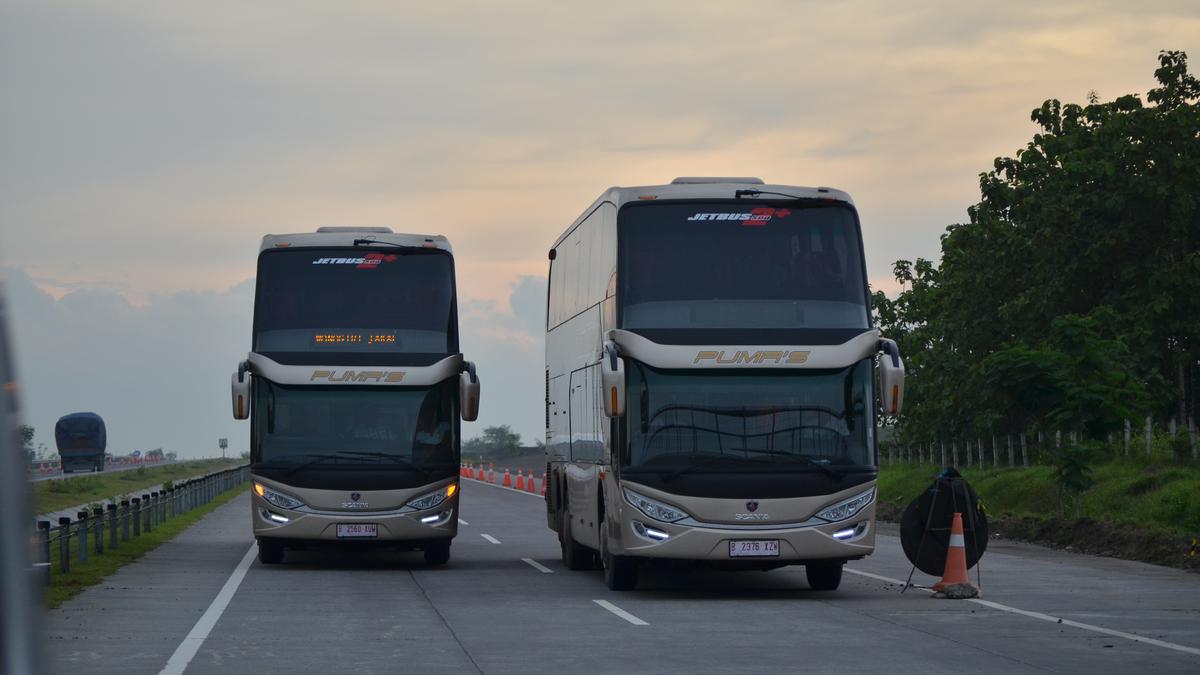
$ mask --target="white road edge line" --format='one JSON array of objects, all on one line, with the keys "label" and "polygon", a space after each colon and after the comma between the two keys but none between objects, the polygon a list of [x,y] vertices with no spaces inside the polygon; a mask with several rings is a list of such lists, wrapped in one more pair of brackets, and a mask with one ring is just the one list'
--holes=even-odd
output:
[{"label": "white road edge line", "polygon": [[170,658],[164,668],[160,671],[160,675],[182,675],[225,610],[242,582],[257,553],[257,544],[252,544],[223,586],[213,601],[180,644]]},{"label": "white road edge line", "polygon": [[468,480],[472,482],[489,486],[495,488],[514,492],[532,497],[536,497],[545,500],[539,493],[531,493],[526,491],[516,490],[515,488],[505,487],[499,484],[491,483],[472,478],[464,478],[464,480]]},{"label": "white road edge line", "polygon": [[468,522],[460,518],[458,518],[458,523],[461,525],[465,526],[469,526]]},{"label": "white road edge line", "polygon": [[[969,599],[970,602],[996,610],[1015,614],[1052,623],[1070,626],[1077,628],[1156,646],[1193,655],[1200,655],[1199,649],[1094,625],[1075,621],[1037,612],[1021,609],[982,599]],[[866,572],[844,568],[847,572],[903,586],[903,581]],[[928,592],[932,592],[929,588],[913,587]]]},{"label": "white road edge line", "polygon": [[597,599],[592,602],[630,623],[634,625],[641,626],[649,625],[647,622],[637,617],[605,600]]},{"label": "white road edge line", "polygon": [[522,558],[521,560],[534,568],[539,571],[546,574],[553,573],[551,569],[530,558]]},{"label": "white road edge line", "polygon": [[492,536],[488,534],[481,534],[480,536],[486,540],[494,544],[501,544],[502,542]]}]

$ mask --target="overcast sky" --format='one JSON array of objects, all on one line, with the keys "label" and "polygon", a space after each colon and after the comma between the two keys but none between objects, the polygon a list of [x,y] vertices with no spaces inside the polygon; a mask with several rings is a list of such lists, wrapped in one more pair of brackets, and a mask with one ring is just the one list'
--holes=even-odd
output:
[{"label": "overcast sky", "polygon": [[27,415],[43,442],[59,414],[88,409],[106,416],[114,450],[162,447],[190,455],[212,454],[218,435],[244,450],[249,428],[229,418],[228,376],[248,348],[255,253],[263,233],[309,231],[321,225],[367,225],[449,236],[457,252],[464,352],[478,363],[485,388],[479,424],[464,427],[468,437],[487,424],[511,423],[527,441],[542,434],[542,319],[547,249],[565,226],[606,186],[667,183],[677,175],[755,175],[775,183],[836,186],[852,193],[861,211],[871,282],[889,291],[892,260],[937,255],[939,233],[977,199],[977,177],[999,155],[1011,155],[1035,133],[1028,112],[1049,97],[1082,102],[1090,89],[1106,99],[1151,88],[1158,49],[1184,49],[1200,60],[1200,4],[1191,2],[1015,2],[982,4],[913,2],[689,2],[305,3],[119,3],[4,3],[0,8],[0,254],[8,274]]}]

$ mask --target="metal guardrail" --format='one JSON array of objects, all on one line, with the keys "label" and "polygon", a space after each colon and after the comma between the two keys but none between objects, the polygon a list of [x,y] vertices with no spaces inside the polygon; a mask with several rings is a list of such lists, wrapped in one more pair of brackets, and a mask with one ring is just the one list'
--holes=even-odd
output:
[{"label": "metal guardrail", "polygon": [[77,512],[76,519],[60,517],[56,526],[49,520],[37,521],[33,540],[37,547],[35,567],[46,584],[50,583],[53,557],[57,551],[60,574],[70,574],[73,548],[78,562],[86,562],[90,555],[102,556],[106,550],[118,550],[122,543],[149,533],[172,518],[189,512],[210,502],[218,496],[250,480],[250,467],[246,465],[183,481],[165,490],[146,493],[118,503]]}]

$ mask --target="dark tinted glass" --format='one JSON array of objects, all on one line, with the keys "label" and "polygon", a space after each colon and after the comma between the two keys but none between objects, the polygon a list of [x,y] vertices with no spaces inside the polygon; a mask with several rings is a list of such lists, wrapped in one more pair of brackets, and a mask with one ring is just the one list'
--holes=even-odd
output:
[{"label": "dark tinted glass", "polygon": [[868,328],[867,295],[857,223],[853,210],[843,205],[792,205],[776,207],[736,203],[666,203],[623,208],[619,226],[619,270],[621,327],[631,329],[720,328],[797,329]]},{"label": "dark tinted glass", "polygon": [[633,361],[628,376],[627,403],[628,447],[623,449],[622,465],[650,469],[700,471],[812,471],[817,466],[832,468],[874,465],[873,389],[871,360],[865,360],[847,369],[836,371],[777,370],[753,372],[658,370]]},{"label": "dark tinted glass", "polygon": [[448,353],[457,352],[454,316],[454,288],[451,256],[439,250],[349,250],[283,249],[265,252],[260,258],[256,303],[254,351],[262,352],[373,352]]},{"label": "dark tinted glass", "polygon": [[385,470],[391,468],[428,470],[456,465],[456,379],[452,378],[430,388],[394,388],[292,387],[273,384],[263,379],[256,380],[254,462],[292,467],[311,462],[314,468],[350,465]]}]

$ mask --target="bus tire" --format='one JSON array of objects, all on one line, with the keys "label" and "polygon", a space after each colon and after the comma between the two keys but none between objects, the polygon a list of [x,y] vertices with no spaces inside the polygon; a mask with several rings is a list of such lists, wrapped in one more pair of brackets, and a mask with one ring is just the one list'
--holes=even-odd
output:
[{"label": "bus tire", "polygon": [[834,562],[810,563],[805,565],[806,578],[811,589],[822,591],[836,590],[840,584],[844,563],[840,561]]},{"label": "bus tire", "polygon": [[608,540],[605,527],[606,523],[602,523],[601,532],[601,561],[604,573],[604,579],[607,586],[610,590],[617,591],[633,590],[637,586],[638,576],[637,560],[631,557],[614,555],[609,551]]},{"label": "bus tire", "polygon": [[562,513],[559,532],[560,536],[560,544],[562,561],[568,570],[577,571],[592,569],[594,555],[590,549],[574,541],[571,531],[571,518],[569,512],[564,509]]},{"label": "bus tire", "polygon": [[448,564],[450,557],[450,540],[444,540],[435,542],[425,546],[423,550],[424,559],[427,564],[433,566],[438,566]]},{"label": "bus tire", "polygon": [[272,565],[282,563],[284,558],[284,548],[282,544],[260,537],[257,541],[259,562],[265,565]]}]

